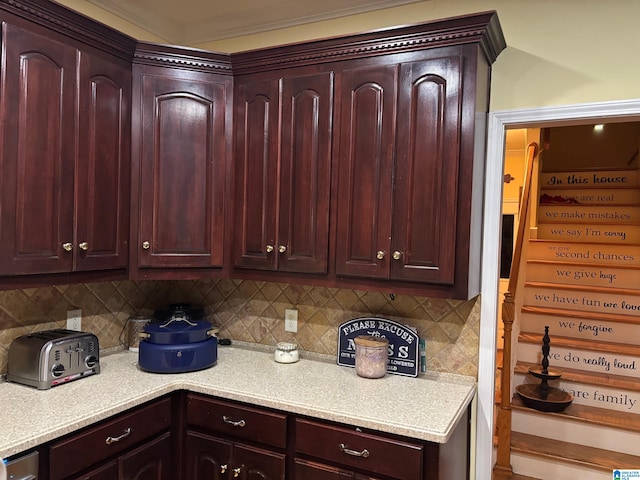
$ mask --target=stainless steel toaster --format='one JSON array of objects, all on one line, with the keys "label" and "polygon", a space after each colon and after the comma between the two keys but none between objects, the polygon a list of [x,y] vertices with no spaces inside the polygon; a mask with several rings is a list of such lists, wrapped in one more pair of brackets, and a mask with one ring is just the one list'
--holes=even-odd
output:
[{"label": "stainless steel toaster", "polygon": [[99,355],[99,345],[97,337],[90,333],[64,329],[56,329],[32,333],[18,337],[12,341],[9,347],[7,381],[19,383],[42,389],[46,389],[100,372]]}]

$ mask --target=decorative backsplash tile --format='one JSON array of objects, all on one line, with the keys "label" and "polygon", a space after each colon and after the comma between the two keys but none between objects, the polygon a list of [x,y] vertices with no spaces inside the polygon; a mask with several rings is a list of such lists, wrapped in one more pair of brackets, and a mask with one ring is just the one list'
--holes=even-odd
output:
[{"label": "decorative backsplash tile", "polygon": [[[102,349],[119,346],[121,333],[127,318],[132,315],[150,315],[155,309],[179,302],[203,306],[209,321],[220,328],[219,336],[246,342],[273,345],[282,340],[295,340],[303,351],[337,355],[337,327],[346,320],[362,316],[386,317],[416,328],[419,335],[427,339],[427,370],[477,376],[480,309],[480,297],[465,301],[449,300],[403,295],[392,296],[373,292],[243,280],[208,280],[203,281],[130,281],[81,284],[0,292],[0,372],[6,372],[8,347],[13,338],[33,331],[65,327],[67,310],[82,308],[82,328],[97,335]],[[287,307],[298,309],[298,333],[284,332],[284,311]]]}]

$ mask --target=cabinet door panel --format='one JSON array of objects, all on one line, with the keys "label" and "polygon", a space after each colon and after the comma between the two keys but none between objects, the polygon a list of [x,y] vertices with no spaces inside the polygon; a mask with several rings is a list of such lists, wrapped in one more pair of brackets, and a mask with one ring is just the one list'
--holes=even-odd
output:
[{"label": "cabinet door panel", "polygon": [[183,79],[146,75],[142,79],[142,143],[140,198],[140,249],[139,265],[143,267],[209,267],[222,265],[224,209],[225,144],[224,133],[225,85],[197,79]]},{"label": "cabinet door panel", "polygon": [[296,458],[295,461],[295,480],[345,480],[354,479],[354,472],[331,466]]},{"label": "cabinet door panel", "polygon": [[187,432],[185,447],[185,479],[190,480],[218,480],[227,479],[229,474],[231,458],[232,443],[221,439],[212,437],[194,432]]},{"label": "cabinet door panel", "polygon": [[[128,252],[130,141],[131,67],[82,53],[80,64],[80,114],[79,129],[80,135],[78,169],[78,191],[76,231],[76,270],[91,270],[107,268],[122,268],[127,266]],[[86,243],[86,250],[80,246]]]},{"label": "cabinet door panel", "polygon": [[107,464],[94,469],[89,472],[79,475],[75,475],[67,478],[64,480],[114,480],[118,479],[118,465],[117,460],[113,460]]},{"label": "cabinet door panel", "polygon": [[119,461],[120,465],[119,480],[173,480],[171,476],[171,457],[172,457],[170,433],[166,433],[160,437],[122,456]]},{"label": "cabinet door panel", "polygon": [[[390,255],[391,205],[395,132],[398,66],[392,65],[384,67],[373,67],[345,71],[339,79],[340,99],[340,128],[338,162],[339,175],[336,254],[336,274],[341,275],[388,278]],[[378,252],[382,252],[383,259],[378,259]]]},{"label": "cabinet door panel", "polygon": [[[236,169],[235,216],[236,220],[234,254],[234,263],[235,267],[268,270],[275,270],[277,266],[276,240],[278,159],[278,86],[276,81],[249,81],[239,81],[236,92]],[[274,248],[268,252],[267,246]]]},{"label": "cabinet door panel", "polygon": [[454,276],[458,177],[461,81],[462,57],[447,57],[421,62],[402,64],[398,114],[406,123],[406,128],[398,129],[398,138],[392,238],[392,250],[400,252],[401,258],[391,263],[391,276],[396,279],[453,284]]},{"label": "cabinet door panel", "polygon": [[240,480],[284,480],[285,466],[285,455],[271,451],[241,444],[235,444],[233,450],[233,459],[232,466],[236,469],[240,469]]},{"label": "cabinet door panel", "polygon": [[281,190],[280,199],[280,229],[277,244],[287,247],[286,251],[278,256],[278,271],[313,273],[323,273],[327,271],[331,161],[331,132],[333,76],[330,72],[321,74],[286,78],[282,82],[282,119],[280,179]]},{"label": "cabinet door panel", "polygon": [[2,156],[0,167],[2,174],[0,266],[2,274],[48,273],[71,271],[73,253],[65,250],[62,244],[73,242],[73,225],[75,138],[76,50],[53,39],[6,24],[3,28],[4,37],[3,41]]}]

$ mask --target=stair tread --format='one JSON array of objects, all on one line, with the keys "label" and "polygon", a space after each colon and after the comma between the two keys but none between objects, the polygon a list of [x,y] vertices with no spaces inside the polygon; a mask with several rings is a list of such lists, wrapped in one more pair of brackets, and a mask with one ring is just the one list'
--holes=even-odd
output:
[{"label": "stair tread", "polygon": [[640,316],[625,315],[621,314],[592,312],[567,309],[559,309],[555,308],[525,305],[521,309],[521,313],[528,313],[548,315],[582,319],[589,320],[616,321],[615,322],[640,324]]},{"label": "stair tread", "polygon": [[[580,422],[615,428],[635,432],[640,432],[640,415],[631,413],[572,403],[566,409],[561,412],[539,412],[542,415],[573,420]],[[512,408],[518,410],[525,410],[529,412],[538,412],[538,411],[525,406],[519,396],[515,394],[512,400]]]},{"label": "stair tread", "polygon": [[[591,340],[554,335],[551,340],[551,346],[567,347],[590,350],[595,349],[602,352],[631,355],[636,355],[640,356],[640,345],[611,342],[597,340]],[[542,345],[543,334],[532,332],[521,332],[518,337],[518,340],[524,343],[534,343]]]},{"label": "stair tread", "polygon": [[534,477],[527,476],[518,474],[513,474],[510,476],[510,480],[541,480]]},{"label": "stair tread", "polygon": [[513,431],[511,435],[511,446],[513,452],[520,452],[545,458],[552,459],[596,469],[612,471],[614,469],[634,469],[640,465],[640,456],[633,455],[592,447],[565,442]]},{"label": "stair tread", "polygon": [[[640,379],[636,378],[617,375],[600,373],[568,368],[559,369],[562,375],[562,379],[587,384],[621,388],[627,390],[640,392]],[[518,361],[514,369],[514,373],[528,374],[530,368],[539,368],[538,364],[520,361]]]},{"label": "stair tread", "polygon": [[528,281],[524,283],[524,287],[545,288],[552,288],[560,290],[575,291],[597,293],[601,293],[634,296],[640,296],[640,289],[628,288],[607,287],[591,286],[568,284],[564,284],[549,282],[540,282]]}]

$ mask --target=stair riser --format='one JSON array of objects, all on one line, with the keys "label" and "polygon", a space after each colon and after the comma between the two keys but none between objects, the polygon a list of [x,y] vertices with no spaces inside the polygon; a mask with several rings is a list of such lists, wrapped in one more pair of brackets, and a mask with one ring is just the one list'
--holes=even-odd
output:
[{"label": "stair riser", "polygon": [[640,269],[618,268],[602,266],[588,266],[580,265],[574,266],[531,262],[527,264],[526,275],[526,281],[568,284],[578,284],[588,286],[614,287],[621,288],[628,288],[640,279]]},{"label": "stair riser", "polygon": [[573,225],[553,224],[544,223],[538,225],[538,238],[543,239],[566,242],[599,243],[625,244],[627,245],[638,244],[640,241],[640,227],[637,225],[612,225],[590,224]]},{"label": "stair riser", "polygon": [[640,296],[636,295],[627,295],[610,293],[592,292],[581,292],[559,289],[527,286],[525,289],[524,296],[524,304],[534,306],[611,314],[619,314],[636,317],[640,314]]},{"label": "stair riser", "polygon": [[619,224],[627,222],[638,224],[640,221],[640,207],[624,206],[597,206],[565,205],[540,205],[539,210],[538,219],[540,224],[544,223],[571,224],[588,224],[592,223],[605,224]]},{"label": "stair riser", "polygon": [[568,244],[557,242],[539,242],[533,241],[528,243],[528,255],[530,259],[543,260],[578,262],[584,264],[620,266],[640,266],[640,247],[629,245],[613,245],[579,244],[574,243]]},{"label": "stair riser", "polygon": [[[572,394],[574,397],[573,403],[629,413],[640,414],[640,392],[617,388],[586,384],[568,381],[562,378],[558,380],[549,382],[549,385],[562,389]],[[523,383],[537,383],[541,382],[531,375],[517,373],[514,377],[514,387]]]},{"label": "stair riser", "polygon": [[[550,346],[549,361],[549,369],[562,371],[563,367],[598,373],[604,373],[635,378],[640,377],[640,357],[611,353],[604,351],[600,352],[574,348],[568,348],[561,346],[554,346],[552,337]],[[541,344],[519,343],[517,349],[517,357],[519,361],[540,364],[542,359]]]},{"label": "stair riser", "polygon": [[619,170],[616,171],[581,172],[579,171],[571,172],[540,173],[540,184],[541,188],[549,189],[554,188],[579,188],[590,187],[609,188],[613,189],[623,187],[637,187],[639,184],[639,170]]},{"label": "stair riser", "polygon": [[566,463],[557,462],[544,458],[535,457],[518,452],[513,452],[511,456],[512,469],[516,473],[546,480],[611,480],[613,477],[612,472],[600,470],[591,469]]},{"label": "stair riser", "polygon": [[515,409],[512,413],[512,430],[528,434],[575,444],[582,445],[634,455],[638,455],[638,446],[640,442],[640,433],[599,425],[585,423],[533,411],[526,411]]},{"label": "stair riser", "polygon": [[542,315],[530,313],[523,313],[521,319],[521,330],[527,332],[544,333],[544,327],[549,326],[551,331],[558,335],[572,338],[619,343],[635,344],[640,345],[640,324],[605,321],[597,321],[585,319],[564,317],[548,315]]},{"label": "stair riser", "polygon": [[559,196],[567,199],[571,199],[579,204],[614,205],[626,204],[628,205],[640,203],[640,190],[636,189],[600,189],[593,188],[589,189],[542,189],[540,194],[546,194],[550,196]]}]

